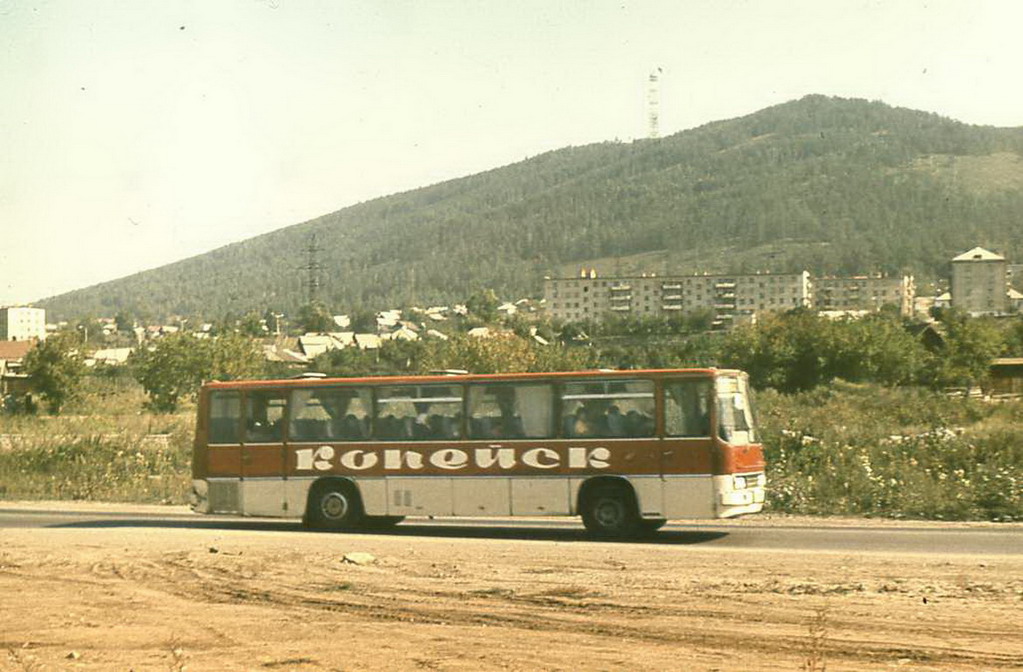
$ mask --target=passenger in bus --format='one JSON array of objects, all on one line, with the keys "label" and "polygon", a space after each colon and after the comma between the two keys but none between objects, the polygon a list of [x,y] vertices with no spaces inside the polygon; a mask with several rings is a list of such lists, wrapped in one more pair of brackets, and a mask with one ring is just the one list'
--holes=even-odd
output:
[{"label": "passenger in bus", "polygon": [[430,427],[429,404],[417,403],[415,406],[417,413],[412,424],[410,437],[419,440],[429,439],[434,437],[434,430]]},{"label": "passenger in bus", "polygon": [[584,406],[579,406],[576,410],[573,416],[567,418],[568,423],[567,428],[566,435],[570,437],[585,437],[590,435],[591,431],[590,423],[587,417]]},{"label": "passenger in bus", "polygon": [[343,440],[361,440],[366,438],[362,422],[353,414],[349,413],[342,419],[337,437]]},{"label": "passenger in bus", "polygon": [[272,422],[265,420],[261,421],[257,420],[250,420],[248,426],[246,437],[249,442],[276,442],[280,441],[282,436],[280,420]]},{"label": "passenger in bus", "polygon": [[647,420],[643,414],[636,410],[631,410],[626,414],[625,425],[626,436],[631,437],[637,437],[646,436],[645,427],[647,424]]},{"label": "passenger in bus", "polygon": [[435,437],[439,439],[456,439],[460,437],[461,416],[458,413],[453,416],[449,416],[438,414],[431,418],[431,427],[433,427]]},{"label": "passenger in bus", "polygon": [[605,421],[607,428],[606,436],[619,438],[627,435],[626,425],[626,418],[622,415],[618,406],[612,403],[608,408]]},{"label": "passenger in bus", "polygon": [[386,439],[395,440],[403,438],[403,422],[397,418],[391,413],[379,419],[377,429],[379,438]]},{"label": "passenger in bus", "polygon": [[506,438],[525,438],[524,422],[521,416],[517,415],[508,418],[507,429],[505,435]]}]

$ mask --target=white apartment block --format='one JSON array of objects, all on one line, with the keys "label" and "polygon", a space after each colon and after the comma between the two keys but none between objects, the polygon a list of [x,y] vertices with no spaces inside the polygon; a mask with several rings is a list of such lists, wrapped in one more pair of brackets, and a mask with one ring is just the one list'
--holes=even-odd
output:
[{"label": "white apartment block", "polygon": [[19,306],[0,308],[0,340],[16,341],[37,340],[41,341],[46,339],[45,316],[45,309]]},{"label": "white apartment block", "polygon": [[952,259],[951,305],[972,315],[1001,314],[1008,311],[1007,260],[1003,257],[978,246]]},{"label": "white apartment block", "polygon": [[708,275],[661,276],[651,275],[606,278],[598,277],[593,270],[583,270],[577,278],[546,278],[544,290],[547,307],[552,317],[574,322],[590,320],[596,321],[615,314],[642,317],[660,317],[684,314],[702,310],[712,310],[715,326],[726,328],[745,317],[760,312],[778,312],[811,305],[811,284],[808,272],[792,274]]},{"label": "white apartment block", "polygon": [[820,311],[876,311],[886,305],[893,305],[897,307],[901,315],[909,317],[913,314],[916,287],[913,276],[889,277],[878,276],[822,277],[813,279],[814,308]]}]

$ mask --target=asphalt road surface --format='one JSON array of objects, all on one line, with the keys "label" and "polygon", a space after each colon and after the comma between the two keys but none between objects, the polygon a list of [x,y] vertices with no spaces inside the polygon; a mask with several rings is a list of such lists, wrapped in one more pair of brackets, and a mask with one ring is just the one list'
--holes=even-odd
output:
[{"label": "asphalt road surface", "polygon": [[[794,524],[776,518],[761,520],[751,518],[738,521],[717,521],[671,522],[650,538],[617,543],[672,545],[801,551],[846,551],[932,554],[1023,555],[1023,527],[1015,524],[999,525],[912,523],[901,524],[890,521],[822,521],[819,525],[803,517]],[[260,518],[196,515],[174,506],[162,512],[156,507],[111,506],[99,511],[53,503],[47,506],[0,505],[0,528],[74,528],[215,529],[249,531],[255,534],[267,531],[293,531],[298,535],[319,533],[306,531],[297,521]],[[528,519],[439,519],[411,518],[396,527],[385,530],[365,530],[357,533],[401,537],[488,539],[514,539],[559,542],[589,541],[577,518]]]}]

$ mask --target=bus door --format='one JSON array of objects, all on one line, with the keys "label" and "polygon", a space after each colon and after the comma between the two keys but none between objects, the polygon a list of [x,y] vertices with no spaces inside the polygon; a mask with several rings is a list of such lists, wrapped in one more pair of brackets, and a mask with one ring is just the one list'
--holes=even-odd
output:
[{"label": "bus door", "polygon": [[242,407],[241,394],[236,391],[212,391],[209,398],[205,445],[201,447],[205,452],[203,468],[208,487],[209,510],[213,513],[242,513],[239,486],[242,472],[241,461],[241,429]]},{"label": "bus door", "polygon": [[712,433],[713,378],[687,378],[663,381],[663,444],[661,465],[664,499],[664,511],[669,518],[714,516],[714,490],[713,485],[714,443]]},{"label": "bus door", "polygon": [[249,390],[245,396],[245,419],[241,457],[241,491],[242,511],[245,515],[280,516],[285,515],[285,468],[284,433],[286,405],[286,394],[281,392]]}]

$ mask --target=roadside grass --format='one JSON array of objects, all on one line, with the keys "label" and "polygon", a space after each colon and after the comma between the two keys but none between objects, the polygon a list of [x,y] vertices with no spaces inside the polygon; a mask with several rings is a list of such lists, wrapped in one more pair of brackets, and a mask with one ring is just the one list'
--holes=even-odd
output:
[{"label": "roadside grass", "polygon": [[792,513],[836,515],[865,515],[903,518],[1010,521],[1023,519],[1023,405],[1018,401],[996,405],[973,399],[952,398],[924,390],[839,383],[813,391],[789,396],[768,392],[759,394],[762,431],[768,465],[770,510]]},{"label": "roadside grass", "polygon": [[0,499],[41,499],[160,503],[184,504],[190,485],[191,443],[194,425],[194,410],[172,415],[155,415],[141,411],[144,395],[137,385],[90,376],[84,395],[61,416],[0,414]]}]

